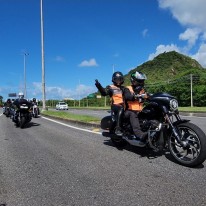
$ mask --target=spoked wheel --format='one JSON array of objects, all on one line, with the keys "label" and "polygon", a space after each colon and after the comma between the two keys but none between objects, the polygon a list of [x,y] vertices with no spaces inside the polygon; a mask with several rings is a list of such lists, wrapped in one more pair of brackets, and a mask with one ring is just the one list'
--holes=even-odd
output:
[{"label": "spoked wheel", "polygon": [[177,126],[180,136],[181,134],[181,139],[187,143],[187,147],[182,147],[176,140],[173,133],[171,135],[169,139],[168,145],[172,156],[181,164],[185,166],[192,167],[199,165],[205,161],[206,157],[206,136],[202,130],[197,126],[191,123],[187,122],[188,123],[183,123]]}]

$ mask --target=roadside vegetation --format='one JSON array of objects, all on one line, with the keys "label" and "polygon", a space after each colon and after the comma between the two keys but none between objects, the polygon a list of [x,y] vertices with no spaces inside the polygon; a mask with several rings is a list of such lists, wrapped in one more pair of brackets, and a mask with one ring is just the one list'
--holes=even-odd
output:
[{"label": "roadside vegetation", "polygon": [[206,112],[206,107],[179,107],[179,111],[182,112],[188,112],[195,113],[202,112]]}]

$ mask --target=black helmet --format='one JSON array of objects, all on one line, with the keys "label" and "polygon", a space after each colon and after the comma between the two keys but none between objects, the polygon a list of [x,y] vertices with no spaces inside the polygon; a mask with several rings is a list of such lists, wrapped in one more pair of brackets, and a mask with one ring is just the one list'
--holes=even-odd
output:
[{"label": "black helmet", "polygon": [[141,72],[136,71],[132,73],[130,78],[131,82],[134,86],[135,83],[137,86],[143,86],[144,85],[144,81],[147,79],[146,75]]},{"label": "black helmet", "polygon": [[36,102],[36,98],[33,98],[33,102]]},{"label": "black helmet", "polygon": [[7,103],[11,103],[11,99],[7,99]]},{"label": "black helmet", "polygon": [[124,82],[124,77],[122,73],[118,71],[119,72],[114,72],[112,76],[112,82],[117,85],[122,85]]}]

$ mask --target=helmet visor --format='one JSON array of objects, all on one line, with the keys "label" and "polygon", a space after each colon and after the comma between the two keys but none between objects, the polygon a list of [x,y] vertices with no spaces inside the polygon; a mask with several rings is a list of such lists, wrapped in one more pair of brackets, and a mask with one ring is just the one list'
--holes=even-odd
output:
[{"label": "helmet visor", "polygon": [[113,82],[116,82],[114,83],[119,84],[123,83],[123,77],[121,76],[117,76],[113,78]]},{"label": "helmet visor", "polygon": [[131,82],[133,85],[140,86],[144,86],[144,82],[145,80],[144,79],[142,80],[133,79]]}]

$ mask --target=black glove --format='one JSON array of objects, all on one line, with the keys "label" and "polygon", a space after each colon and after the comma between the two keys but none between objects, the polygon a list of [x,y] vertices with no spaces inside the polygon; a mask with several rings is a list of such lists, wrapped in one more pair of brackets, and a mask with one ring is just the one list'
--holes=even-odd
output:
[{"label": "black glove", "polygon": [[142,87],[140,86],[138,86],[133,89],[135,94],[139,94],[142,89]]},{"label": "black glove", "polygon": [[97,79],[95,81],[95,85],[97,88],[101,86],[101,85]]}]

